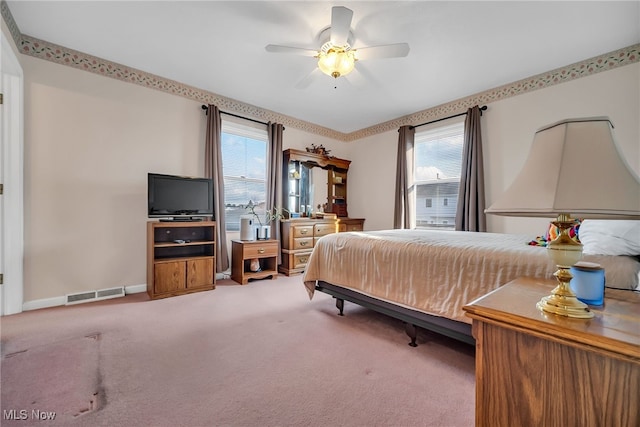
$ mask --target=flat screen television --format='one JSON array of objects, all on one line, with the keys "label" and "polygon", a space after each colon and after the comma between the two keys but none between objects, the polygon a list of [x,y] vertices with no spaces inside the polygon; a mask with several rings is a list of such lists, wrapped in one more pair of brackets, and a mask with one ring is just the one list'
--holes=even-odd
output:
[{"label": "flat screen television", "polygon": [[154,173],[148,173],[148,217],[153,218],[163,218],[180,220],[199,219],[206,217],[213,217],[213,179],[160,174]]}]

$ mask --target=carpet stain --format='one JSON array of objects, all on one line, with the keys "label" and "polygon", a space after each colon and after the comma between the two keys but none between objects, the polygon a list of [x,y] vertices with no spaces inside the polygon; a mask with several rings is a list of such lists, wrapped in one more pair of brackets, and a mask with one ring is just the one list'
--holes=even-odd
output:
[{"label": "carpet stain", "polygon": [[82,407],[79,411],[72,415],[75,417],[85,415],[91,412],[97,411],[103,408],[106,403],[106,399],[103,392],[98,391],[93,393],[89,400],[87,407]]},{"label": "carpet stain", "polygon": [[22,354],[26,353],[28,350],[26,349],[24,350],[22,350],[11,353],[5,355],[4,358],[9,358]]},{"label": "carpet stain", "polygon": [[100,332],[95,332],[87,335],[85,335],[85,338],[93,339],[97,341],[101,339],[102,337],[102,333]]},{"label": "carpet stain", "polygon": [[2,360],[2,386],[0,390],[0,412],[13,409],[27,411],[31,414],[33,410],[55,413],[57,422],[63,423],[74,418],[99,411],[107,405],[107,394],[103,379],[104,373],[102,347],[104,335],[100,330],[54,341],[35,345],[24,350],[14,351],[3,356]]}]

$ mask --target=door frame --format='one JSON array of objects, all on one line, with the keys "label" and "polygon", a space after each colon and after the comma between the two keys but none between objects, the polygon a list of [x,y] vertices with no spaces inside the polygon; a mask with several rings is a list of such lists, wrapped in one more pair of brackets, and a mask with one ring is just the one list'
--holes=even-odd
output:
[{"label": "door frame", "polygon": [[0,135],[0,152],[1,156],[0,181],[3,185],[3,194],[0,198],[0,271],[3,275],[3,283],[0,287],[0,315],[16,314],[22,312],[24,296],[23,282],[24,270],[24,183],[23,179],[24,159],[24,77],[21,65],[5,34],[0,30],[0,90],[3,95],[3,103],[0,109],[0,120],[2,125]]}]

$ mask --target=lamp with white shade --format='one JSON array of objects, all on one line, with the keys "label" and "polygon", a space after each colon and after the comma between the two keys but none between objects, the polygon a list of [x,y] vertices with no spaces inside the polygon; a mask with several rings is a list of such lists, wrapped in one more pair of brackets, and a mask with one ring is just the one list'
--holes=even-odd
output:
[{"label": "lamp with white shade", "polygon": [[608,117],[593,117],[563,120],[543,127],[536,132],[528,157],[522,169],[510,187],[485,212],[489,214],[528,217],[556,217],[552,222],[560,231],[558,237],[547,244],[548,254],[558,268],[555,274],[558,284],[551,294],[538,302],[537,307],[544,312],[575,318],[592,318],[593,313],[586,304],[578,300],[569,286],[572,276],[569,269],[582,258],[582,244],[570,238],[568,231],[574,224],[573,216],[582,219],[640,219],[640,181],[622,157],[614,140],[613,126]]}]

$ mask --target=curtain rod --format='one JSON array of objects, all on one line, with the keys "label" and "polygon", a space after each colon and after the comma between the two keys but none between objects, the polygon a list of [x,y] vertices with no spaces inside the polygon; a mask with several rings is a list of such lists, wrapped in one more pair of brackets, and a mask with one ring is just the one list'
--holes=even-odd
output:
[{"label": "curtain rod", "polygon": [[[426,125],[434,123],[452,118],[462,116],[467,114],[467,112],[463,112],[458,114],[438,119],[420,124],[413,126],[411,126],[411,128],[415,128]],[[482,111],[486,111],[488,107],[485,105],[481,107],[480,108],[480,113],[482,116]]]},{"label": "curtain rod", "polygon": [[[246,120],[257,123],[262,124],[266,126],[269,124],[258,120],[246,117],[245,117],[231,113],[222,111],[219,112],[222,114],[224,114],[232,116],[238,118]],[[202,105],[201,108],[206,111],[206,114],[208,114],[208,106],[206,105]],[[283,129],[284,131],[284,126]]]}]

